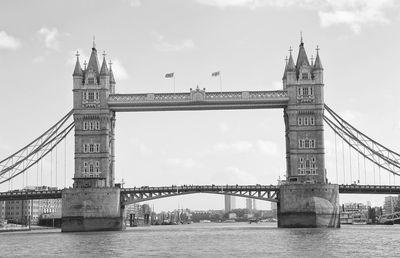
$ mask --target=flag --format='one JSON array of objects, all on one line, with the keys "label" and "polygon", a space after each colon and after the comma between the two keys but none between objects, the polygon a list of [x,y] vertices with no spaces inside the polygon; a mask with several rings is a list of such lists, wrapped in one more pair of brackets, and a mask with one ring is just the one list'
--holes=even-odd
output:
[{"label": "flag", "polygon": [[167,73],[166,75],[165,73],[165,78],[170,78],[174,77],[174,73]]},{"label": "flag", "polygon": [[218,72],[213,72],[211,75],[211,76],[216,77],[216,76],[220,76],[220,71],[216,71]]}]

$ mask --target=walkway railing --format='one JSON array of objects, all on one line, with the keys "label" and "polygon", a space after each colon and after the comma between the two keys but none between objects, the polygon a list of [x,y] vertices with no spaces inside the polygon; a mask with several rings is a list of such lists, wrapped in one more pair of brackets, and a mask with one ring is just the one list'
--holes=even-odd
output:
[{"label": "walkway railing", "polygon": [[109,96],[108,102],[110,109],[117,111],[147,111],[186,110],[196,110],[219,109],[244,109],[267,108],[281,108],[286,106],[289,99],[286,91],[253,91],[231,92],[207,92],[199,89],[191,90],[187,93],[159,93],[137,94],[113,94]]}]

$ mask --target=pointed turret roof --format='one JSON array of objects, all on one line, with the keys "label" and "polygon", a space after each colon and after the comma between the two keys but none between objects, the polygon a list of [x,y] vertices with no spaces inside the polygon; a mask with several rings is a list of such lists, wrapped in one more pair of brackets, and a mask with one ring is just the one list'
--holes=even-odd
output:
[{"label": "pointed turret roof", "polygon": [[294,71],[296,68],[294,64],[294,62],[291,51],[290,52],[289,60],[287,66],[287,71]]},{"label": "pointed turret roof", "polygon": [[92,51],[87,68],[87,70],[92,70],[96,73],[98,74],[99,72],[99,66],[100,68],[99,61],[97,55],[97,51],[95,47],[95,44],[93,44]]},{"label": "pointed turret roof", "polygon": [[288,59],[286,55],[285,62],[285,67],[283,77],[282,79],[286,79],[287,68],[288,64]]},{"label": "pointed turret roof", "polygon": [[323,70],[323,67],[320,59],[318,50],[319,50],[317,46],[317,53],[314,65],[314,69],[318,69]]},{"label": "pointed turret roof", "polygon": [[104,53],[103,55],[103,61],[102,66],[100,71],[100,75],[109,75],[109,73],[106,62],[105,55]]},{"label": "pointed turret roof", "polygon": [[308,66],[310,66],[307,56],[304,46],[304,43],[302,38],[301,37],[301,42],[299,46],[299,51],[296,64],[296,68],[299,69],[301,65],[305,64],[304,63]]},{"label": "pointed turret roof", "polygon": [[111,61],[110,60],[109,67],[110,67],[109,71],[110,79],[110,83],[116,84],[115,83],[114,74],[113,73],[111,64],[112,65]]},{"label": "pointed turret roof", "polygon": [[83,76],[83,72],[79,61],[79,55],[78,51],[76,55],[77,57],[76,64],[74,69],[73,76]]}]

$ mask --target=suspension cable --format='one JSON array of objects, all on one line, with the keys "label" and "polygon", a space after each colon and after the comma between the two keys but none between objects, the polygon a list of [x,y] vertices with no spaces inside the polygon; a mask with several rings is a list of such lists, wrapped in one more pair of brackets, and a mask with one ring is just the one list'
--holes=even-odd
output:
[{"label": "suspension cable", "polygon": [[56,158],[55,161],[55,166],[56,164],[55,171],[55,187],[57,187],[57,181],[58,165],[58,144],[55,149]]},{"label": "suspension cable", "polygon": [[339,183],[338,174],[338,166],[337,151],[337,140],[336,133],[334,133],[335,139],[335,163],[336,167],[335,165],[336,171],[336,181],[337,185]]},{"label": "suspension cable", "polygon": [[[73,112],[71,109],[71,111],[39,137],[34,140],[27,145],[8,157],[0,161],[0,184],[11,180],[15,177],[21,174],[24,180],[23,185],[29,184],[29,174],[25,172],[45,156],[69,133],[74,126],[74,121],[68,125],[66,123],[68,119],[72,116]],[[10,182],[11,188],[12,190],[12,182]]]},{"label": "suspension cable", "polygon": [[64,142],[64,188],[66,188],[66,162],[67,164],[66,159],[67,156],[66,153],[67,147],[66,149],[67,141],[67,137],[65,137]]},{"label": "suspension cable", "polygon": [[53,149],[50,154],[50,160],[51,158],[50,163],[50,182],[49,186],[52,187],[52,182],[53,166]]},{"label": "suspension cable", "polygon": [[358,183],[361,183],[360,168],[360,155],[357,151],[357,161],[358,175]]},{"label": "suspension cable", "polygon": [[351,147],[352,146],[348,145],[349,149],[349,159],[350,173],[350,182],[353,183],[352,176],[352,169],[351,154]]},{"label": "suspension cable", "polygon": [[342,183],[346,183],[345,176],[345,161],[344,146],[344,141],[342,138],[342,159],[343,173],[344,179],[343,177],[344,182]]}]

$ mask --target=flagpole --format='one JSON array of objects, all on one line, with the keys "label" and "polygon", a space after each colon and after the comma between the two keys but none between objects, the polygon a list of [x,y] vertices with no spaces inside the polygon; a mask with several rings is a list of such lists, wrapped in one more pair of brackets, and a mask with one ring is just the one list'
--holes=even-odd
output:
[{"label": "flagpole", "polygon": [[220,81],[220,90],[222,94],[222,72],[219,73]]},{"label": "flagpole", "polygon": [[173,86],[174,96],[175,94],[175,75],[173,75]]}]

